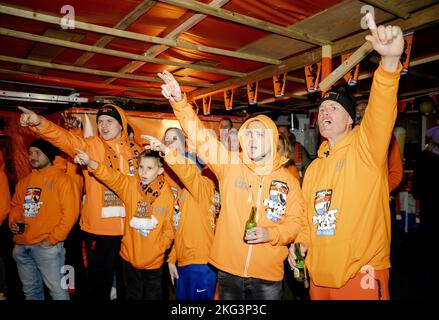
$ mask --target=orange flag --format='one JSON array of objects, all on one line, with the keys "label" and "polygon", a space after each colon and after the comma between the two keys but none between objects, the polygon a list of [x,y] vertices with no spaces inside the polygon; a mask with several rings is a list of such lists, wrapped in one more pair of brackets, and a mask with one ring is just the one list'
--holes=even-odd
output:
[{"label": "orange flag", "polygon": [[[357,65],[347,72],[344,76],[345,81],[347,82],[349,86],[353,86],[357,84],[358,80],[359,70],[359,62]],[[341,56],[341,61],[342,63],[349,58],[352,54],[353,53],[346,53]]]},{"label": "orange flag", "polygon": [[224,99],[225,109],[227,110],[231,110],[233,107],[233,89],[228,89],[224,91]]},{"label": "orange flag", "polygon": [[401,74],[403,75],[408,73],[408,69],[410,62],[410,57],[412,45],[413,37],[413,32],[409,33],[404,36],[404,51],[401,57],[401,63],[403,67]]},{"label": "orange flag", "polygon": [[203,97],[203,115],[208,115],[210,114],[211,102],[211,96],[206,96],[208,97]]},{"label": "orange flag", "polygon": [[307,91],[311,93],[312,92],[316,92],[318,91],[317,87],[318,87],[320,72],[321,68],[321,64],[320,62],[310,65],[306,66],[305,69],[305,74],[307,87]]},{"label": "orange flag", "polygon": [[273,85],[275,98],[282,98],[284,95],[285,90],[286,78],[287,74],[285,73],[282,74],[273,76]]},{"label": "orange flag", "polygon": [[257,103],[258,84],[258,82],[255,82],[247,84],[247,90],[248,100],[250,105],[256,105]]}]

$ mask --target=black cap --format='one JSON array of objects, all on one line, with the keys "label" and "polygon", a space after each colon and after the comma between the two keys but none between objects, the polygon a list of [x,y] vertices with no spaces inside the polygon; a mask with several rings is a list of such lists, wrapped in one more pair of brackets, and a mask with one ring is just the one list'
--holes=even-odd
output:
[{"label": "black cap", "polygon": [[346,92],[342,91],[329,91],[324,94],[320,103],[320,104],[327,100],[330,100],[338,102],[348,113],[351,118],[352,118],[353,122],[354,123],[355,123],[356,113],[356,108],[355,110],[356,103],[355,99],[353,96]]},{"label": "black cap", "polygon": [[97,113],[96,122],[98,122],[99,117],[102,115],[106,115],[112,117],[118,121],[118,122],[121,126],[123,129],[123,124],[121,116],[118,111],[114,106],[110,104],[106,104],[99,109]]},{"label": "black cap", "polygon": [[38,139],[34,141],[29,145],[28,150],[32,147],[38,148],[40,151],[44,153],[51,162],[53,162],[55,158],[55,156],[61,154],[61,151],[45,140],[41,139]]}]

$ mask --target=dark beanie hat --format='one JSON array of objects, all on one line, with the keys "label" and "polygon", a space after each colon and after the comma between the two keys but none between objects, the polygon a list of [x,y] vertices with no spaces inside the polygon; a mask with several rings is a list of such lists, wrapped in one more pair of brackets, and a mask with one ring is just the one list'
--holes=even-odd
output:
[{"label": "dark beanie hat", "polygon": [[112,117],[118,121],[118,122],[121,126],[123,129],[123,124],[121,116],[118,111],[114,106],[110,104],[106,104],[99,109],[97,113],[96,122],[98,122],[99,117],[102,115],[106,115]]},{"label": "dark beanie hat", "polygon": [[34,141],[29,145],[28,150],[32,147],[38,148],[42,152],[44,153],[51,162],[53,162],[55,158],[55,156],[61,154],[60,150],[45,140],[41,139],[38,139]]},{"label": "dark beanie hat", "polygon": [[356,108],[355,110],[356,102],[353,96],[352,97],[349,93],[339,90],[341,91],[329,91],[324,94],[320,103],[320,104],[327,100],[332,100],[337,102],[346,110],[353,121],[355,124],[356,112]]}]

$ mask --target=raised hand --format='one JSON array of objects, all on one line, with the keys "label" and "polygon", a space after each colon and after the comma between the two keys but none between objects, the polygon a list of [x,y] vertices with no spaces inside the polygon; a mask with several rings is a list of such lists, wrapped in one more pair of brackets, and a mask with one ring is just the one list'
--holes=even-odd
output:
[{"label": "raised hand", "polygon": [[163,80],[165,84],[161,85],[162,90],[162,94],[164,97],[172,102],[177,102],[181,101],[182,97],[181,89],[178,83],[169,71],[164,70],[163,73],[158,73],[158,77],[159,77]]},{"label": "raised hand", "polygon": [[161,141],[156,138],[152,136],[146,135],[141,135],[141,138],[148,141],[150,145],[146,145],[144,149],[148,149],[161,152],[165,154],[166,154],[169,152],[169,148],[164,145]]},{"label": "raised hand", "polygon": [[85,165],[90,166],[94,161],[90,159],[89,155],[85,152],[79,149],[76,149],[76,155],[74,158],[74,162],[80,165]]},{"label": "raised hand", "polygon": [[370,12],[366,14],[366,22],[372,34],[365,37],[367,41],[370,41],[374,49],[381,55],[382,59],[382,63],[384,68],[389,71],[396,71],[398,64],[400,58],[403,52],[404,48],[404,41],[400,27],[388,25],[389,26],[382,26],[377,27],[373,17]]},{"label": "raised hand", "polygon": [[33,127],[38,126],[41,124],[41,118],[39,115],[32,111],[23,107],[18,107],[18,109],[23,112],[22,113],[20,117],[20,125],[26,127],[24,126],[29,126]]}]

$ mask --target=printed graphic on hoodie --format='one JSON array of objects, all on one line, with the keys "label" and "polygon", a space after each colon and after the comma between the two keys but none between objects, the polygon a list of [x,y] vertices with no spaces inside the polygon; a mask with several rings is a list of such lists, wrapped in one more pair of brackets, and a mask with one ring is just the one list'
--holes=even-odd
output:
[{"label": "printed graphic on hoodie", "polygon": [[286,211],[286,201],[289,189],[287,184],[283,182],[274,180],[270,183],[269,198],[264,200],[264,206],[266,210],[266,217],[273,222],[277,222],[281,220],[282,216],[284,216]]},{"label": "printed graphic on hoodie", "polygon": [[145,237],[158,225],[158,221],[153,215],[149,215],[148,210],[148,201],[138,201],[136,211],[133,218],[130,221],[130,227],[136,229],[139,234]]},{"label": "printed graphic on hoodie", "polygon": [[316,235],[319,236],[332,236],[335,234],[336,224],[336,215],[339,209],[330,210],[332,194],[332,189],[328,189],[324,190],[317,191],[315,197],[314,204],[315,210],[317,214],[313,218],[313,225],[317,226]]},{"label": "printed graphic on hoodie", "polygon": [[39,201],[41,196],[41,189],[39,188],[27,188],[25,194],[23,206],[24,212],[24,217],[36,217],[38,214],[40,208],[43,203]]}]

